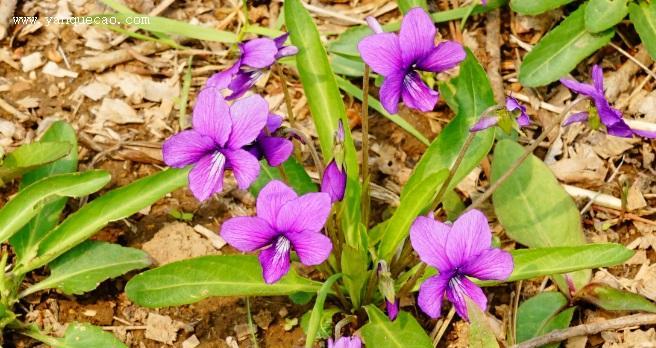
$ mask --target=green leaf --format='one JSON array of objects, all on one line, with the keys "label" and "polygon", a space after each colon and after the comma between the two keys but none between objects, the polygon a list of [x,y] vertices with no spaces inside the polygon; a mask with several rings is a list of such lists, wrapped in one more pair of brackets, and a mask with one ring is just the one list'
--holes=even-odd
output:
[{"label": "green leaf", "polygon": [[20,274],[42,266],[89,238],[108,223],[128,217],[149,206],[170,192],[186,185],[189,168],[184,169],[168,169],[138,180],[126,186],[112,190],[91,202],[72,214],[58,226],[45,236],[39,244],[38,256],[30,262],[18,265],[15,272]]},{"label": "green leaf", "polygon": [[431,340],[426,333],[413,316],[406,312],[400,311],[398,316],[395,321],[391,322],[384,313],[374,305],[368,305],[365,308],[369,317],[369,322],[361,328],[361,334],[366,347],[405,348],[433,348]]},{"label": "green leaf", "polygon": [[21,175],[24,173],[37,167],[57,160],[69,154],[72,148],[71,144],[67,142],[56,142],[39,142],[23,145],[7,155],[3,160],[0,167],[0,187],[5,182]]},{"label": "green leaf", "polygon": [[[68,155],[53,162],[28,172],[23,175],[20,185],[21,190],[27,186],[41,179],[57,174],[71,173],[76,171],[78,157],[76,132],[69,124],[63,121],[55,121],[43,135],[39,142],[68,142],[71,146],[71,150]],[[68,200],[67,198],[59,198],[43,206],[42,210],[25,226],[13,236],[9,239],[19,261],[25,256],[30,248],[34,248],[34,243],[38,240],[50,230],[56,226],[59,221],[61,213],[65,207]]]},{"label": "green leaf", "polygon": [[[576,307],[572,307],[563,311],[552,318],[547,322],[540,332],[538,336],[544,335],[556,330],[564,329],[568,327],[572,319]],[[558,342],[546,345],[544,345],[543,348],[558,348],[561,344]]]},{"label": "green leaf", "polygon": [[411,9],[417,7],[423,8],[424,10],[428,11],[428,7],[427,2],[426,0],[398,0],[398,6],[404,15],[405,14]]},{"label": "green leaf", "polygon": [[[336,308],[332,307],[323,310],[320,320],[320,324],[318,329],[316,333],[316,339],[322,340],[327,338],[332,337],[333,321],[333,316],[340,311]],[[309,322],[312,311],[308,311],[302,316],[300,325],[303,331],[307,333]]]},{"label": "green leaf", "polygon": [[87,348],[92,347],[115,348],[126,348],[128,347],[110,333],[104,331],[100,328],[89,324],[81,323],[70,323],[63,338],[58,339],[62,345],[56,348]]},{"label": "green leaf", "polygon": [[[319,138],[322,153],[326,163],[333,158],[334,135],[338,125],[338,120],[342,120],[343,124],[348,125],[344,104],[338,88],[336,80],[329,63],[324,46],[320,39],[319,33],[311,17],[300,0],[285,0],[284,9],[286,23],[292,43],[298,47],[299,51],[295,58],[300,77]],[[347,180],[345,199],[345,204],[349,207],[343,212],[342,227],[347,245],[359,246],[361,238],[360,222],[361,218],[360,203],[361,189],[357,154],[349,128],[345,126],[345,138],[344,143]]]},{"label": "green leaf", "polygon": [[40,212],[42,207],[53,200],[63,197],[80,197],[95,192],[109,182],[110,178],[109,173],[102,171],[91,171],[83,173],[61,174],[49,177],[36,182],[26,187],[22,190],[0,209],[0,241],[4,242]]},{"label": "green leaf", "polygon": [[[571,196],[564,190],[548,167],[537,157],[530,155],[519,167],[493,194],[493,203],[497,217],[509,237],[524,245],[531,247],[571,246],[585,244],[585,237],[582,230],[579,211]],[[494,153],[494,159],[492,165],[492,182],[498,180],[523,153],[525,148],[510,140],[504,139],[497,143]],[[572,275],[576,290],[586,285],[591,274],[588,270]]]},{"label": "green leaf", "polygon": [[331,54],[329,56],[332,67],[339,80],[339,75],[344,75],[354,77],[362,77],[364,70],[364,62],[360,58],[351,56],[347,56],[339,54]]},{"label": "green leaf", "polygon": [[567,299],[561,292],[543,292],[525,301],[518,307],[516,323],[516,342],[519,343],[538,336],[548,322],[567,305]]},{"label": "green leaf", "polygon": [[656,305],[644,297],[640,295],[630,292],[613,288],[604,284],[592,283],[582,289],[576,296],[576,297],[593,304],[605,310],[614,311],[640,311],[656,313]]},{"label": "green leaf", "polygon": [[537,15],[550,10],[555,9],[561,6],[569,3],[574,0],[538,0],[540,1],[532,0],[510,0],[510,6],[512,10],[522,14],[531,15]]},{"label": "green leaf", "polygon": [[656,3],[653,2],[649,3],[642,1],[638,4],[632,2],[629,5],[630,18],[643,43],[647,49],[652,58],[656,59]]},{"label": "green leaf", "polygon": [[592,33],[598,33],[613,27],[624,19],[628,13],[628,9],[627,0],[590,0],[585,10],[585,26],[588,31]]},{"label": "green leaf", "polygon": [[401,201],[399,206],[394,213],[385,226],[378,252],[378,256],[382,259],[389,261],[403,240],[408,236],[410,227],[415,220],[424,210],[426,206],[426,202],[430,202],[437,192],[449,173],[448,169],[443,169],[425,179],[421,184],[416,187],[415,191],[409,192]]},{"label": "green leaf", "polygon": [[343,282],[350,297],[351,304],[357,309],[361,306],[361,302],[369,276],[369,259],[367,250],[365,248],[359,249],[346,245],[343,248],[341,256],[341,268],[344,276],[343,278]]},{"label": "green leaf", "polygon": [[472,300],[465,296],[466,305],[470,323],[468,335],[468,343],[470,347],[485,348],[498,348],[499,346],[496,337],[493,333],[485,314]]},{"label": "green leaf", "polygon": [[131,279],[126,286],[125,290],[130,300],[142,306],[151,308],[158,307],[175,306],[193,303],[212,296],[268,296],[289,295],[298,292],[317,292],[322,284],[298,276],[293,269],[279,281],[273,284],[266,284],[261,275],[262,269],[256,256],[246,255],[210,255],[171,263],[140,274]]},{"label": "green leaf", "polygon": [[333,275],[326,280],[317,293],[317,297],[310,316],[306,332],[306,348],[312,348],[314,344],[315,339],[320,328],[320,325],[323,321],[324,304],[327,296],[332,286],[342,275],[339,273]]},{"label": "green leaf", "polygon": [[[535,87],[542,86],[557,80],[565,75],[575,68],[577,64],[600,48],[606,45],[611,40],[615,33],[612,28],[597,34],[590,33],[586,30],[584,16],[586,4],[582,4],[577,10],[571,13],[568,17],[541,39],[525,57],[520,67],[519,80],[525,87]],[[540,1],[527,0],[536,3]]]},{"label": "green leaf", "polygon": [[[315,184],[307,173],[302,165],[298,163],[294,157],[291,157],[281,165],[288,179],[288,184],[300,195],[311,192],[317,192],[317,185]],[[279,180],[284,181],[280,173],[279,168],[269,166],[265,160],[260,161],[261,166],[260,175],[253,184],[249,187],[249,191],[256,197],[261,189],[272,180]]]},{"label": "green leaf", "polygon": [[[401,198],[401,205],[405,199],[416,200],[408,193],[415,192],[420,184],[428,177],[442,170],[451,168],[470,133],[469,130],[478,119],[484,111],[495,104],[492,90],[485,71],[476,60],[472,53],[468,50],[467,57],[460,65],[460,75],[450,82],[457,87],[454,99],[458,106],[456,116],[442,131],[426,151],[414,169],[413,173],[402,191]],[[449,189],[453,188],[478,165],[491,149],[494,139],[494,129],[489,129],[477,133],[459,168],[450,184]],[[430,204],[430,199],[421,203],[425,207]]]},{"label": "green leaf", "polygon": [[[407,121],[397,114],[392,115],[387,112],[379,101],[371,96],[369,96],[368,102],[369,106],[413,136],[426,145],[430,144],[427,138]],[[362,100],[364,91],[344,78],[337,76],[337,83],[342,90],[359,100]]]},{"label": "green leaf", "polygon": [[56,288],[69,295],[84,293],[95,289],[102,281],[122,275],[130,271],[147,267],[152,263],[149,256],[141,250],[97,241],[86,241],[62,255],[49,264],[50,276],[29,288],[20,295],[25,296],[44,289]]}]

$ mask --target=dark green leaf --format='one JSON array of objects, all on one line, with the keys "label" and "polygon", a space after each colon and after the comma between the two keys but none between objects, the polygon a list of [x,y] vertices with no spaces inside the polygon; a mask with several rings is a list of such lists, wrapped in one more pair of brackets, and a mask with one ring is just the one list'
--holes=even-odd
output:
[{"label": "dark green leaf", "polygon": [[398,316],[395,321],[391,322],[384,313],[374,305],[369,305],[365,307],[370,321],[360,329],[366,347],[403,348],[433,348],[431,340],[426,333],[413,316],[406,312],[400,311]]},{"label": "dark green leaf", "polygon": [[279,281],[273,284],[266,284],[261,275],[262,269],[256,256],[246,255],[210,255],[171,263],[140,274],[131,279],[126,286],[125,290],[130,300],[142,306],[151,308],[158,307],[175,306],[193,303],[212,296],[265,296],[288,295],[300,292],[317,292],[322,284],[298,276],[293,269]]},{"label": "dark green leaf", "polygon": [[534,15],[540,14],[547,11],[557,8],[568,3],[572,2],[574,0],[538,0],[540,1],[532,0],[510,0],[510,5],[511,9],[521,14]]},{"label": "dark green leaf", "polygon": [[648,3],[644,1],[640,1],[639,5],[633,2],[629,4],[629,8],[630,18],[643,43],[647,49],[652,58],[656,59],[656,3],[654,2]]},{"label": "dark green leaf", "polygon": [[598,33],[613,27],[624,19],[628,13],[628,9],[627,0],[590,0],[585,11],[585,25],[587,30],[592,33]]},{"label": "dark green leaf", "polygon": [[644,297],[640,295],[630,292],[613,288],[604,284],[592,283],[582,289],[577,295],[577,297],[604,309],[611,311],[640,311],[656,313],[656,305]]},{"label": "dark green leaf", "polygon": [[[281,165],[288,179],[288,184],[300,195],[310,192],[317,192],[317,185],[315,184],[307,173],[302,165],[298,163],[294,157],[291,157]],[[272,180],[279,180],[284,181],[278,167],[270,167],[265,160],[262,160],[260,174],[256,181],[249,187],[249,191],[255,196],[257,196],[262,188]]]},{"label": "dark green leaf", "polygon": [[516,342],[522,342],[537,336],[541,333],[548,322],[567,305],[567,299],[561,292],[543,292],[523,302],[518,309],[516,323]]},{"label": "dark green leaf", "polygon": [[[520,68],[519,78],[521,83],[527,87],[535,87],[542,86],[557,80],[567,74],[575,68],[577,64],[600,48],[606,45],[614,35],[614,30],[610,29],[597,34],[591,34],[586,30],[584,16],[586,4],[582,4],[578,9],[571,14],[555,28],[542,38],[538,44],[525,56]],[[535,3],[540,3],[533,0],[528,0]]]},{"label": "dark green leaf", "polygon": [[[538,336],[544,335],[556,330],[564,329],[568,327],[572,319],[576,307],[572,307],[563,311],[552,318],[547,322],[540,332]],[[561,344],[557,342],[555,343],[549,344],[542,347],[543,348],[558,348]]]},{"label": "dark green leaf", "polygon": [[323,321],[324,305],[327,296],[333,285],[342,275],[338,273],[333,275],[326,280],[317,293],[317,297],[308,322],[306,333],[306,348],[312,348],[314,344],[315,338],[317,338],[317,334]]}]

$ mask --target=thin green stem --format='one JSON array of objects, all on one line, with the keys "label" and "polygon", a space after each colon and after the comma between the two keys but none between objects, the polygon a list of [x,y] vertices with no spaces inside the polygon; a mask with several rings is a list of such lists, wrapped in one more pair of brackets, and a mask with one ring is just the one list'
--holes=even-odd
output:
[{"label": "thin green stem", "polygon": [[369,133],[368,110],[369,86],[369,80],[370,70],[369,66],[365,64],[363,79],[363,87],[362,110],[361,116],[362,132],[362,195],[361,199],[362,209],[362,221],[365,228],[368,228],[370,206],[369,173]]},{"label": "thin green stem", "polygon": [[67,346],[56,338],[46,335],[34,328],[29,327],[24,330],[20,330],[17,332],[23,335],[30,337],[48,345],[55,348],[64,348]]},{"label": "thin green stem", "polygon": [[287,80],[282,68],[279,64],[275,64],[276,73],[277,73],[281,81],[281,87],[282,87],[285,104],[287,111],[288,120],[292,128],[296,128],[296,121],[294,113],[293,114],[292,100],[287,84]]},{"label": "thin green stem", "polygon": [[250,298],[246,297],[247,316],[249,331],[253,345],[252,347],[256,348],[260,348],[257,340],[255,328],[253,324],[250,303]]},{"label": "thin green stem", "polygon": [[447,178],[441,186],[440,190],[434,200],[431,206],[430,211],[435,211],[443,198],[449,186],[461,164],[465,156],[475,137],[475,132],[470,132],[457,156],[455,161],[449,171]]}]

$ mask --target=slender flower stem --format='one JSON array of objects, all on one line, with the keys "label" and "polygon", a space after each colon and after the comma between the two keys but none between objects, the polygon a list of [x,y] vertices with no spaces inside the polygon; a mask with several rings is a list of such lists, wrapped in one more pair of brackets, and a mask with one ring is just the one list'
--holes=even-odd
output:
[{"label": "slender flower stem", "polygon": [[546,138],[553,130],[561,126],[562,121],[568,113],[573,107],[584,99],[582,98],[578,98],[563,110],[556,121],[549,128],[542,132],[538,138],[529,146],[525,150],[520,157],[515,160],[505,173],[500,177],[478,198],[462,213],[467,212],[475,208],[479,207],[512,175],[533,152]]},{"label": "slender flower stem", "polygon": [[450,169],[449,173],[445,181],[441,186],[440,190],[434,200],[431,206],[430,211],[435,211],[443,198],[449,186],[461,164],[466,154],[474,139],[476,134],[474,132],[470,132],[457,156],[455,161]]},{"label": "slender flower stem", "polygon": [[317,152],[313,144],[308,137],[307,137],[297,129],[292,129],[292,135],[301,138],[301,140],[308,148],[316,169],[319,175],[320,181],[323,176],[324,168],[323,163],[319,157]]},{"label": "slender flower stem", "polygon": [[287,85],[287,81],[283,70],[279,64],[276,64],[275,67],[277,73],[280,79],[284,97],[285,104],[287,109],[288,119],[291,127],[296,129],[296,121],[294,113],[293,114],[292,99]]},{"label": "slender flower stem", "polygon": [[250,303],[250,298],[246,296],[247,318],[248,324],[250,336],[251,336],[252,343],[254,348],[259,348],[259,346],[256,335],[256,330],[253,324]]},{"label": "slender flower stem", "polygon": [[370,70],[369,66],[365,64],[363,79],[363,87],[362,110],[361,114],[362,134],[362,196],[361,200],[362,206],[362,221],[365,227],[368,228],[370,204],[369,189],[369,133],[368,110],[369,84],[369,80]]}]

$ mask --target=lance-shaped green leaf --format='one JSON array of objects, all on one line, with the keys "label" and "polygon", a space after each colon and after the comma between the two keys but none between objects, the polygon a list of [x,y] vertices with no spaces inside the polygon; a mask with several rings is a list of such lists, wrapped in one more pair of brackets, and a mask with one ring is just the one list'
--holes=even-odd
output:
[{"label": "lance-shaped green leaf", "polygon": [[128,347],[110,333],[105,331],[98,327],[84,323],[73,323],[68,326],[63,338],[57,340],[62,344],[55,347],[58,348],[88,348],[92,347],[115,348],[126,348]]},{"label": "lance-shaped green leaf", "polygon": [[4,242],[39,213],[45,204],[61,197],[78,197],[90,194],[98,190],[110,181],[110,176],[107,172],[101,171],[91,171],[83,173],[61,174],[49,177],[36,182],[26,187],[10,200],[0,211],[0,241]]},{"label": "lance-shaped green leaf", "polygon": [[608,29],[621,22],[628,13],[628,9],[627,0],[590,0],[585,10],[585,25],[587,30],[592,33],[598,33]]},{"label": "lance-shaped green leaf", "polygon": [[361,328],[361,334],[366,347],[405,348],[433,348],[432,342],[426,333],[413,316],[406,312],[400,311],[396,320],[392,322],[388,318],[380,309],[373,305],[367,305],[365,309],[369,317],[369,322]]},{"label": "lance-shaped green leaf", "polygon": [[529,15],[536,15],[559,7],[568,3],[572,2],[574,0],[540,0],[538,1],[534,0],[511,0],[510,5],[511,9],[519,13]]},{"label": "lance-shaped green leaf", "polygon": [[577,293],[576,297],[606,310],[613,311],[640,311],[656,313],[656,305],[644,297],[640,295],[627,291],[616,289],[604,284],[592,283],[582,289]]},{"label": "lance-shaped green leaf", "polygon": [[[71,146],[71,150],[68,155],[49,164],[37,168],[24,174],[21,181],[20,186],[21,190],[33,183],[41,179],[57,174],[76,172],[78,155],[77,150],[77,140],[75,130],[67,123],[63,121],[58,121],[53,123],[43,135],[39,142],[68,142]],[[25,226],[13,236],[10,238],[10,242],[18,258],[21,259],[26,255],[29,249],[34,247],[34,243],[49,231],[57,225],[68,198],[59,198],[43,206],[42,210]]]},{"label": "lance-shaped green leaf", "polygon": [[354,308],[359,308],[366,289],[365,283],[366,284],[369,278],[369,255],[366,248],[358,249],[345,245],[342,250],[341,261],[341,268],[344,275],[343,280],[344,285],[350,297],[350,301]]},{"label": "lance-shaped green leaf", "polygon": [[[542,86],[557,80],[567,74],[576,67],[578,63],[608,43],[615,34],[613,28],[594,35],[586,30],[584,16],[586,4],[582,4],[577,10],[571,13],[568,17],[541,39],[525,57],[520,67],[519,78],[521,83],[527,87],[535,87]],[[532,2],[539,3],[538,1],[528,0]]]},{"label": "lance-shaped green leaf", "polygon": [[639,4],[634,3],[630,3],[629,6],[630,19],[639,35],[643,44],[644,44],[652,58],[656,59],[656,2],[651,2],[649,3],[641,0]]},{"label": "lance-shaped green leaf", "polygon": [[[410,193],[415,192],[418,186],[428,177],[442,170],[451,168],[467,138],[471,127],[487,109],[495,104],[492,90],[485,71],[470,51],[468,51],[467,58],[460,64],[460,75],[451,82],[456,92],[449,105],[457,104],[456,116],[442,131],[426,151],[414,169],[413,173],[403,189],[401,196],[401,202],[406,199],[414,200]],[[494,129],[488,129],[477,133],[464,158],[449,185],[449,189],[453,188],[478,165],[491,149],[494,139]],[[420,203],[426,208],[430,203],[430,198]],[[442,95],[454,95],[446,93]]]},{"label": "lance-shaped green leaf", "polygon": [[267,296],[288,295],[298,292],[316,292],[322,287],[320,283],[298,276],[293,269],[279,281],[273,284],[266,284],[261,276],[262,270],[257,257],[249,255],[210,255],[171,263],[140,274],[131,279],[126,286],[125,290],[130,300],[142,306],[151,308],[156,307],[176,306],[193,303],[212,296]]},{"label": "lance-shaped green leaf", "polygon": [[338,273],[333,275],[327,279],[321,287],[317,294],[317,297],[309,319],[308,327],[306,331],[306,348],[312,348],[320,326],[324,309],[324,304],[330,290],[333,285],[342,275]]},{"label": "lance-shaped green leaf", "polygon": [[416,7],[420,7],[427,11],[428,11],[428,7],[427,2],[426,0],[398,0],[398,6],[401,11],[405,14],[406,13],[411,9]]},{"label": "lance-shaped green leaf", "polygon": [[430,202],[435,196],[439,188],[447,177],[449,172],[446,168],[426,178],[414,191],[408,193],[387,223],[384,228],[378,254],[381,259],[390,260],[403,240],[408,236],[410,227],[414,221],[424,210],[426,206],[426,202]]},{"label": "lance-shaped green leaf", "polygon": [[[334,135],[338,125],[338,120],[342,120],[344,125],[348,125],[344,104],[338,88],[336,80],[327,57],[325,49],[312,18],[303,5],[300,0],[286,0],[284,8],[286,23],[292,43],[299,49],[296,59],[297,66],[319,139],[322,153],[326,162],[333,158]],[[360,227],[361,214],[360,203],[361,189],[357,154],[349,128],[345,126],[345,138],[344,142],[347,183],[344,203],[349,207],[343,211],[342,227],[347,244],[358,248],[360,241]]]},{"label": "lance-shaped green leaf", "polygon": [[467,306],[467,310],[470,322],[469,324],[468,341],[469,347],[492,348],[498,348],[499,346],[495,335],[491,328],[485,313],[469,298],[465,296],[465,301]]},{"label": "lance-shaped green leaf", "polygon": [[567,305],[567,299],[561,292],[543,292],[523,302],[518,308],[516,323],[516,342],[522,342],[537,336],[542,332],[544,328],[551,319]]},{"label": "lance-shaped green leaf", "polygon": [[[569,327],[571,321],[576,307],[571,307],[564,310],[548,320],[538,333],[537,336],[541,336],[549,333],[556,330],[564,329]],[[561,344],[558,342],[542,346],[542,348],[558,348]]]},{"label": "lance-shaped green leaf", "polygon": [[[298,163],[294,157],[291,157],[281,165],[287,177],[287,183],[300,195],[310,192],[317,192],[317,185],[315,184],[307,173],[302,165]],[[273,180],[280,180],[284,181],[280,172],[279,168],[269,166],[265,160],[260,161],[260,174],[256,180],[249,188],[249,191],[255,196],[257,196],[260,190],[268,183]]]},{"label": "lance-shaped green leaf", "polygon": [[149,256],[141,250],[103,242],[93,241],[86,241],[62,255],[49,264],[50,276],[25,290],[20,296],[25,296],[38,291],[55,287],[67,295],[81,294],[95,289],[102,281],[122,275],[130,271],[147,267],[152,263]]},{"label": "lance-shaped green leaf", "polygon": [[2,161],[0,167],[0,187],[5,182],[19,176],[28,171],[59,159],[67,155],[72,149],[71,143],[65,142],[35,142],[37,143],[27,144],[21,146],[7,155]]},{"label": "lance-shaped green leaf", "polygon": [[168,169],[138,180],[126,186],[115,189],[90,202],[71,215],[42,239],[39,244],[38,257],[24,264],[19,264],[15,272],[20,274],[42,266],[53,260],[90,237],[107,224],[130,216],[147,207],[174,190],[186,185],[189,168],[184,169]]}]

